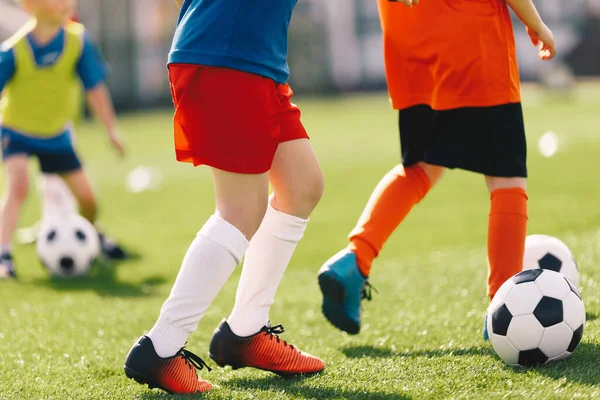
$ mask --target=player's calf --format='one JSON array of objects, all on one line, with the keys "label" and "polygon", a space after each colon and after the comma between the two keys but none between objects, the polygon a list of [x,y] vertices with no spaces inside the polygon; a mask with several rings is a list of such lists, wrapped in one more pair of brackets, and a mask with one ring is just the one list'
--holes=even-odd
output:
[{"label": "player's calf", "polygon": [[[528,216],[527,206],[526,177],[502,177],[486,176],[486,181],[490,194],[490,208],[488,226],[488,258],[489,264],[488,293],[491,300],[501,285],[508,279],[523,269],[523,262]],[[483,329],[483,339],[488,341],[487,320],[487,315]]]},{"label": "player's calf", "polygon": [[63,178],[68,187],[77,201],[79,209],[79,213],[85,218],[92,223],[95,223],[97,212],[97,200],[90,181],[85,171],[80,166],[79,168],[64,174],[63,173]]}]

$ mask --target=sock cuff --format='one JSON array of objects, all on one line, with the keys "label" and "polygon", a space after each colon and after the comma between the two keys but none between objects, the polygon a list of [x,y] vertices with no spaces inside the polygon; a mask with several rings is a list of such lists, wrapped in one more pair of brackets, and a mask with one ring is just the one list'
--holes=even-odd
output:
[{"label": "sock cuff", "polygon": [[227,319],[227,322],[231,330],[236,336],[243,337],[248,337],[257,333],[265,326],[269,324],[268,311],[265,307],[257,307],[247,303],[241,304],[237,300],[230,315]]},{"label": "sock cuff", "polygon": [[431,188],[431,182],[429,178],[422,168],[416,165],[406,168],[405,169],[405,174],[407,178],[411,180],[417,189],[419,197],[419,201],[422,200]]},{"label": "sock cuff", "polygon": [[516,188],[505,188],[493,190],[490,194],[491,205],[490,208],[490,215],[497,214],[512,214],[523,215],[527,217],[528,213],[527,206],[528,202],[528,198],[526,190],[514,187]]},{"label": "sock cuff", "polygon": [[182,329],[177,325],[167,320],[161,315],[154,326],[146,336],[150,337],[157,353],[160,357],[165,358],[170,357],[176,354],[187,340],[190,333]]},{"label": "sock cuff", "polygon": [[199,236],[203,236],[223,247],[235,258],[238,264],[240,263],[249,245],[249,242],[239,229],[222,218],[216,215],[212,215],[197,234]]},{"label": "sock cuff", "polygon": [[290,215],[277,210],[268,204],[267,210],[263,219],[260,229],[265,229],[276,237],[282,240],[292,242],[299,242],[302,238],[309,220]]},{"label": "sock cuff", "polygon": [[526,190],[522,188],[518,187],[512,187],[510,188],[501,188],[491,191],[490,196],[492,198],[499,196],[510,195],[514,195],[523,197],[528,198]]}]

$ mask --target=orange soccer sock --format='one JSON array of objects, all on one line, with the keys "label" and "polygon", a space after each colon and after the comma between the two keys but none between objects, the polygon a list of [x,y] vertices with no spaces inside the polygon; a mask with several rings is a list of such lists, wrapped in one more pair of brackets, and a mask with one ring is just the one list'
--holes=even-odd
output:
[{"label": "orange soccer sock", "polygon": [[349,235],[350,243],[348,248],[356,254],[360,271],[364,277],[368,277],[373,260],[378,255],[388,238],[409,213],[413,206],[419,202],[427,193],[431,187],[431,183],[423,170],[417,166],[404,168],[402,165],[398,165],[384,176],[375,189],[370,198],[356,226]]},{"label": "orange soccer sock", "polygon": [[520,188],[507,188],[505,189],[497,189],[491,192],[491,202],[488,229],[488,259],[489,265],[488,294],[491,300],[499,288],[505,281],[522,270],[528,215],[527,207],[528,199],[526,191]]}]

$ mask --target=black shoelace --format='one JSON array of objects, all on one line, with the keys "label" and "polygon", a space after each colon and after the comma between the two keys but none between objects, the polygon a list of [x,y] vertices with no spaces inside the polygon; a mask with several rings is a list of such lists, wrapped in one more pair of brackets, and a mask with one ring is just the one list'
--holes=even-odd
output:
[{"label": "black shoelace", "polygon": [[365,281],[364,285],[361,291],[361,300],[365,299],[369,301],[372,299],[372,291],[378,293],[378,290],[370,284],[367,279],[367,281]]},{"label": "black shoelace", "polygon": [[284,333],[286,329],[280,323],[279,325],[271,326],[266,326],[262,329],[265,333],[265,335],[269,336],[271,340],[275,337],[278,343],[283,342],[284,346],[288,346],[289,345],[291,349],[295,349],[294,345],[289,344],[284,340],[280,339],[278,335]]},{"label": "black shoelace", "polygon": [[181,349],[180,354],[179,354],[186,362],[190,368],[194,368],[194,367],[199,370],[202,370],[205,366],[210,373],[211,369],[208,365],[207,365],[205,361],[200,358],[200,357],[189,351],[185,349]]}]

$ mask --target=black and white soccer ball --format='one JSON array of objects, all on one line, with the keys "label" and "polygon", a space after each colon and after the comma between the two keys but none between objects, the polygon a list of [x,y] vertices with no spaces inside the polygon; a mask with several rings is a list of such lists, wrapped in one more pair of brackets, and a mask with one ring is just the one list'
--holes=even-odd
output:
[{"label": "black and white soccer ball", "polygon": [[84,218],[77,214],[62,214],[43,220],[36,242],[37,251],[41,261],[52,276],[66,278],[87,275],[100,250],[100,243],[98,234],[94,226]]},{"label": "black and white soccer ball", "polygon": [[489,305],[487,315],[487,327],[490,340],[495,351],[507,364],[514,366],[535,366],[567,358],[575,351],[582,338],[585,322],[585,310],[583,301],[575,285],[563,275],[552,270],[535,269],[520,272],[506,281],[500,288]]},{"label": "black and white soccer ball", "polygon": [[576,261],[571,251],[567,245],[557,238],[551,236],[539,234],[526,236],[525,249],[523,265],[523,270],[539,268],[560,272],[568,278],[579,288],[580,274]]}]

